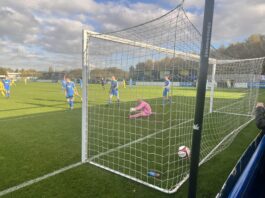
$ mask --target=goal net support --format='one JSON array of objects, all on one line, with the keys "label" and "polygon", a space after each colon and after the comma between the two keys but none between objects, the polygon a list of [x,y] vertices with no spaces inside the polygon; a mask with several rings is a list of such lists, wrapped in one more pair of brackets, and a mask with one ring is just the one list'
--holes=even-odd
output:
[{"label": "goal net support", "polygon": [[[83,82],[87,82],[83,88],[82,125],[82,162],[86,162],[120,175],[166,193],[174,193],[189,176],[190,157],[178,157],[178,150],[181,145],[191,148],[196,92],[196,87],[199,71],[201,36],[187,17],[181,5],[170,12],[152,21],[130,28],[106,34],[102,34],[86,30],[83,31]],[[258,86],[262,66],[264,59],[226,60],[212,49],[212,55],[209,61],[209,68],[207,80],[207,90],[205,104],[200,160],[200,164],[205,162],[228,146],[239,131],[253,119],[254,110],[258,95]],[[130,108],[137,106],[139,99],[149,103],[153,112],[150,116],[128,119],[135,112],[130,112]],[[119,85],[115,92],[111,89],[111,80],[114,75]],[[169,91],[165,93],[165,75],[171,80]]]}]

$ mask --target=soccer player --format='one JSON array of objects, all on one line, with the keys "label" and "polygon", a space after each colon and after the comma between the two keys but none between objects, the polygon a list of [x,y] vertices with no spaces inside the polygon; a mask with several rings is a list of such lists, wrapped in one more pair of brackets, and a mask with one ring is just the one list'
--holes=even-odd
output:
[{"label": "soccer player", "polygon": [[79,82],[80,88],[82,88],[83,83],[81,78],[80,77]]},{"label": "soccer player", "polygon": [[132,108],[130,108],[130,112],[132,113],[133,112],[137,112],[138,110],[138,113],[131,115],[129,115],[129,119],[137,118],[142,117],[147,117],[151,115],[152,114],[152,110],[150,105],[146,102],[140,99],[137,99],[138,105],[136,107]]},{"label": "soccer player", "polygon": [[126,88],[126,82],[124,78],[123,81],[123,88]]},{"label": "soccer player", "polygon": [[12,85],[16,86],[15,80],[13,78],[11,81],[11,84],[9,85],[14,86]]},{"label": "soccer player", "polygon": [[109,104],[112,103],[112,97],[115,96],[117,97],[118,104],[120,101],[118,87],[118,83],[115,77],[116,76],[112,76],[110,91],[109,100]]},{"label": "soccer player", "polygon": [[166,99],[169,103],[170,102],[169,95],[171,83],[169,79],[169,76],[165,76],[165,82],[163,92],[163,105],[165,105]]},{"label": "soccer player", "polygon": [[71,81],[69,77],[67,77],[66,80],[65,93],[67,101],[71,110],[74,108],[74,96],[76,92],[79,95],[75,87],[75,86],[74,82]]},{"label": "soccer player", "polygon": [[10,96],[10,89],[11,81],[8,77],[7,75],[6,77],[2,82],[4,86],[5,91],[5,95],[8,99]]},{"label": "soccer player", "polygon": [[5,96],[5,91],[4,86],[1,80],[0,83],[0,94],[1,92],[2,96]]},{"label": "soccer player", "polygon": [[104,90],[105,90],[105,82],[104,78],[101,78],[101,85]]},{"label": "soccer player", "polygon": [[129,83],[129,87],[132,88],[133,83],[132,78],[130,78]]},{"label": "soccer player", "polygon": [[61,81],[62,89],[63,90],[67,89],[66,88],[66,76],[63,77],[65,78]]}]

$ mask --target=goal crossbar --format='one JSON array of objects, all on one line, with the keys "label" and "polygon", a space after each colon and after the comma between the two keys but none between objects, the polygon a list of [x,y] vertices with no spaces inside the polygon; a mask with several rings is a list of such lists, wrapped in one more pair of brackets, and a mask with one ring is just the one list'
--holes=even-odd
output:
[{"label": "goal crossbar", "polygon": [[[142,42],[129,40],[130,39],[126,39],[108,34],[105,34],[92,31],[88,30],[84,30],[84,33],[88,36],[86,37],[91,37],[109,41],[120,43],[136,47],[139,47],[154,50],[162,53],[175,55],[175,57],[184,58],[185,60],[200,61],[200,56],[196,54],[188,53],[162,47]],[[240,59],[220,60],[212,58],[209,58],[209,63],[212,64],[227,64],[237,62],[249,61],[256,60],[261,60],[265,58],[264,56],[260,58]]]},{"label": "goal crossbar", "polygon": [[[129,40],[130,39],[126,39],[111,35],[107,34],[103,34],[99,33],[93,31],[85,30],[88,35],[88,37],[91,37],[109,41],[120,43],[136,47],[139,47],[154,50],[163,53],[167,54],[171,54],[175,56],[176,57],[183,58],[187,60],[199,61],[200,60],[200,56],[195,54],[182,52],[180,51],[175,50],[157,46],[150,44],[142,42]],[[214,59],[209,59],[210,63],[214,63],[217,61]]]}]

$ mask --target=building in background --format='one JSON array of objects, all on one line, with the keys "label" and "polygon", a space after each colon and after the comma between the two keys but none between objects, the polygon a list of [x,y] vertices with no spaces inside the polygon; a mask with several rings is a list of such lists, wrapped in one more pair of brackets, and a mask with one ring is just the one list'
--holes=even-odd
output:
[{"label": "building in background", "polygon": [[17,72],[7,72],[8,77],[15,80],[19,80],[21,77],[21,73]]}]

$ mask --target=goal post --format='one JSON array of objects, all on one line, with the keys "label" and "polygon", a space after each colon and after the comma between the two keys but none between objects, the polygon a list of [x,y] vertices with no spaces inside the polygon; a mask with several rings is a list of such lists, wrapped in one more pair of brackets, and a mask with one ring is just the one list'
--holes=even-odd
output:
[{"label": "goal post", "polygon": [[[196,105],[195,110],[193,130],[192,139],[192,146],[191,153],[192,153],[190,166],[189,185],[188,198],[196,198],[197,186],[197,181],[198,169],[200,160],[200,156],[201,142],[203,128],[204,110],[206,91],[207,76],[208,72],[211,41],[212,28],[214,9],[214,0],[206,0],[205,3],[204,16],[203,23],[202,40],[200,52],[200,66],[198,82],[197,90],[196,95]],[[214,63],[213,70],[212,68],[214,74],[215,72],[216,63]],[[212,81],[213,86],[214,88],[214,81]],[[213,75],[212,79],[216,76],[212,74]]]},{"label": "goal post", "polygon": [[210,94],[210,103],[209,112],[212,113],[213,111],[214,95],[214,89],[216,85],[214,84],[216,84],[215,80],[216,68],[216,62],[214,63],[213,64],[211,78]]},{"label": "goal post", "polygon": [[[165,193],[173,193],[188,179],[190,172],[190,156],[182,157],[178,154],[179,147],[185,146],[190,149],[192,145],[192,136],[196,96],[196,85],[198,80],[201,42],[201,36],[191,23],[181,5],[175,9],[161,17],[141,25],[115,32],[104,34],[83,29],[83,85],[82,124],[82,149],[81,160],[111,172],[148,186]],[[221,55],[210,55],[208,74],[206,80],[210,81],[210,90],[207,90],[203,115],[204,119],[204,125],[199,163],[202,164],[227,147],[242,128],[254,118],[249,112],[253,112],[254,104],[257,100],[258,90],[254,86],[259,80],[263,59],[227,60]],[[152,109],[152,113],[143,117],[133,118],[129,116],[137,114],[129,109],[135,108],[139,101],[147,102]],[[227,88],[226,83],[230,79],[235,81],[233,86]],[[165,81],[168,77],[170,81],[169,89],[165,89]],[[110,87],[113,82],[115,89]],[[215,50],[211,48],[211,53]]]},{"label": "goal post", "polygon": [[82,93],[82,123],[81,146],[81,162],[84,163],[87,161],[88,138],[88,120],[87,122],[88,116],[88,91],[88,73],[89,69],[88,56],[88,47],[89,35],[88,35],[86,30],[83,30],[82,33],[82,79],[84,83],[83,82]]}]

